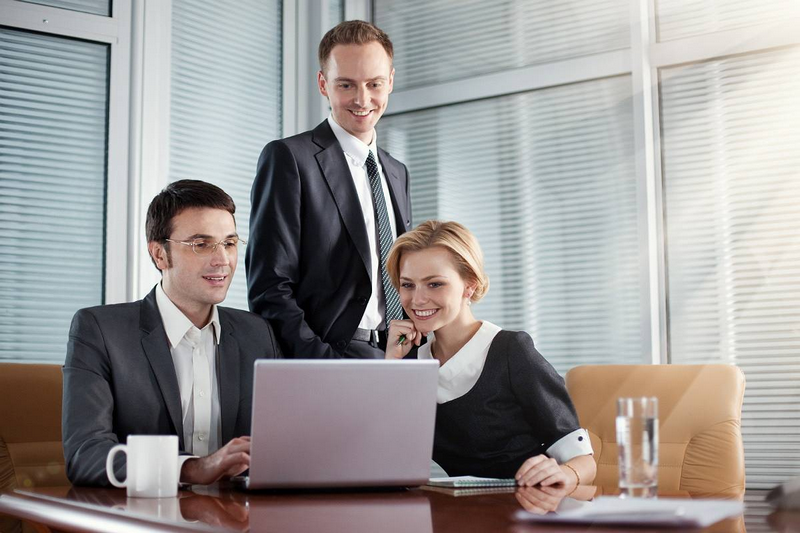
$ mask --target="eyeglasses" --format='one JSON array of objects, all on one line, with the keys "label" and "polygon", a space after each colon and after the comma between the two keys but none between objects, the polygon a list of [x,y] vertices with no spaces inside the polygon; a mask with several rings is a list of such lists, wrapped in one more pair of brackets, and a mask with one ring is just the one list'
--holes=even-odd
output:
[{"label": "eyeglasses", "polygon": [[224,250],[229,254],[238,252],[238,244],[246,245],[247,244],[245,240],[238,238],[227,238],[215,243],[209,239],[197,239],[190,241],[178,241],[170,239],[165,239],[166,242],[181,244],[187,246],[191,246],[194,253],[200,256],[207,256],[213,254],[219,245],[222,245]]}]

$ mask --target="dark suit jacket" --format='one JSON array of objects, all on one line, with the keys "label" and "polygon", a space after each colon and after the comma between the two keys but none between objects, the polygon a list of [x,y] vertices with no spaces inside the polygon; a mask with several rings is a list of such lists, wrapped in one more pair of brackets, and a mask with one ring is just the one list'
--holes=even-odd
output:
[{"label": "dark suit jacket", "polygon": [[[342,356],[351,340],[363,315],[372,290],[369,273],[371,263],[367,232],[360,203],[342,148],[326,120],[312,131],[269,143],[262,152],[251,194],[252,205],[249,240],[246,255],[250,309],[271,322],[287,357],[308,358],[333,358]],[[404,165],[379,148],[378,156],[388,183],[398,235],[409,229],[411,221],[408,171]]]},{"label": "dark suit jacket", "polygon": [[[179,436],[180,450],[184,450],[180,392],[167,337],[153,290],[141,301],[82,309],[75,314],[70,329],[64,373],[62,426],[66,473],[73,485],[108,485],[105,465],[108,452],[117,442],[125,442],[129,434],[158,434]],[[250,432],[254,360],[281,356],[271,328],[261,317],[244,311],[218,307],[222,335],[218,348],[218,379],[220,398],[222,444]],[[118,456],[114,471],[120,479],[125,476],[124,457]]]}]

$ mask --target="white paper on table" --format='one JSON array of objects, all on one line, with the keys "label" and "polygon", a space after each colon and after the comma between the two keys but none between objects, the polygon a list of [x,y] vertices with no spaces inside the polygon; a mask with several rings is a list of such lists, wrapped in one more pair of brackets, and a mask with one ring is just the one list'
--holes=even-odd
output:
[{"label": "white paper on table", "polygon": [[565,498],[555,512],[539,515],[520,510],[516,515],[517,520],[544,522],[619,525],[643,525],[685,527],[706,527],[721,520],[741,515],[744,509],[743,502],[725,500],[662,498],[622,498],[610,496],[602,496],[588,502],[577,502],[570,498]]}]

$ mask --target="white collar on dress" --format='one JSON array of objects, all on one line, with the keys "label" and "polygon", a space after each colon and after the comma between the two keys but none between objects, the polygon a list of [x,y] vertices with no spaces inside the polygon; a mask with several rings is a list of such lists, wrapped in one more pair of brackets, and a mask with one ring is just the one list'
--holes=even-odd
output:
[{"label": "white collar on dress", "polygon": [[[487,321],[482,321],[481,327],[465,345],[439,369],[439,374],[437,396],[437,402],[441,404],[461,397],[472,389],[480,377],[491,345],[496,335],[500,332],[501,328]],[[418,349],[418,359],[433,359],[430,348],[436,334],[432,333],[428,337],[428,343]]]}]

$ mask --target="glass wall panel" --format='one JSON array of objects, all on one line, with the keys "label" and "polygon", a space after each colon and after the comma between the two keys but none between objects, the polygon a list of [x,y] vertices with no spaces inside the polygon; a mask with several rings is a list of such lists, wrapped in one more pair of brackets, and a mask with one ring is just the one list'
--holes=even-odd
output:
[{"label": "glass wall panel", "polygon": [[800,326],[800,128],[800,47],[720,59],[661,70],[661,113],[667,230],[669,337],[671,360],[675,363],[734,363],[744,370],[747,381],[743,418],[748,487],[765,488],[800,472]]},{"label": "glass wall panel", "polygon": [[667,41],[738,28],[780,22],[793,17],[800,17],[800,3],[796,0],[656,0],[658,41]]},{"label": "glass wall panel", "polygon": [[344,15],[344,0],[329,0],[328,7],[328,26],[331,28],[343,21]]},{"label": "glass wall panel", "polygon": [[28,3],[50,6],[72,11],[76,11],[110,17],[112,14],[112,0],[20,0]]},{"label": "glass wall panel", "polygon": [[461,221],[476,234],[484,250],[491,287],[487,298],[475,306],[475,315],[508,329],[528,331],[544,355],[561,373],[578,363],[648,363],[649,349],[642,327],[648,320],[641,303],[646,281],[642,276],[636,183],[633,154],[631,80],[626,76],[576,84],[383,118],[379,128],[379,143],[410,168],[414,224],[433,218]]},{"label": "glass wall panel", "polygon": [[390,0],[374,0],[374,20],[377,26],[387,32],[395,47],[396,90],[461,79],[551,61],[630,47],[629,0],[570,0],[555,2],[543,0],[464,0],[456,3],[451,0],[409,0],[402,2]]},{"label": "glass wall panel", "polygon": [[[247,240],[250,205],[250,190],[255,174],[257,159],[263,147],[270,141],[281,136],[281,56],[281,1],[173,0],[170,154],[170,180],[199,179],[218,185],[232,196],[237,206],[236,218],[239,235]],[[238,266],[225,305],[247,309],[244,253],[240,253]]]},{"label": "glass wall panel", "polygon": [[6,281],[0,288],[0,359],[63,362],[70,322],[76,309],[103,303],[104,279],[106,162],[109,48],[105,45],[0,28],[0,202],[0,271]]}]

